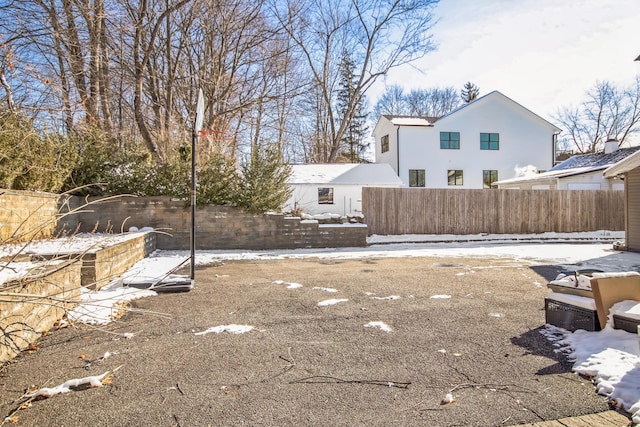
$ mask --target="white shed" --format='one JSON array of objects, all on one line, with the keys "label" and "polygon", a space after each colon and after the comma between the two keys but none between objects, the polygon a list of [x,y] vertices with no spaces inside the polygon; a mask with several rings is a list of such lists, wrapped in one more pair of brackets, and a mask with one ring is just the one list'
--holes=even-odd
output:
[{"label": "white shed", "polygon": [[337,214],[343,216],[354,216],[361,215],[362,209],[361,199],[362,187],[402,187],[402,182],[388,164],[301,164],[292,166],[292,173],[289,179],[288,183],[293,189],[292,195],[285,205],[285,210],[292,211],[301,211],[310,215],[327,214]]}]

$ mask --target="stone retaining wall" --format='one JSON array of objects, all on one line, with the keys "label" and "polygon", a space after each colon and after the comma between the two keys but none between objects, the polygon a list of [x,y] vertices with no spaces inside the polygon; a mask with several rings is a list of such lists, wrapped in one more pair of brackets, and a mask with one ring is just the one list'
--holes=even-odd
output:
[{"label": "stone retaining wall", "polygon": [[[230,207],[218,206],[207,206],[196,209],[196,248],[200,250],[233,249],[255,250],[324,247],[351,247],[366,246],[367,228],[361,224],[350,224],[322,225],[315,221],[305,221],[295,217],[290,217],[280,214],[249,214]],[[122,197],[103,201],[94,201],[80,212],[65,216],[59,223],[59,229],[67,231],[92,232],[114,232],[127,231],[132,226],[140,228],[151,227],[156,230],[156,245],[158,249],[171,249],[182,250],[190,248],[191,209],[185,202],[172,200],[166,197]],[[71,198],[64,209],[79,208],[86,200],[78,198]]]},{"label": "stone retaining wall", "polygon": [[47,262],[45,273],[38,270],[37,277],[33,275],[21,280],[2,284],[0,288],[3,294],[0,306],[0,364],[11,359],[34,343],[41,335],[51,329],[58,320],[62,319],[66,311],[74,307],[80,300],[80,285],[81,263],[73,261]]},{"label": "stone retaining wall", "polygon": [[139,261],[143,259],[156,249],[156,235],[153,233],[144,233],[139,236],[127,240],[98,250],[83,256],[82,276],[82,286],[86,286],[92,289],[99,289],[115,278],[119,277]]},{"label": "stone retaining wall", "polygon": [[0,243],[7,242],[23,242],[31,239],[50,238],[55,232],[58,207],[59,195],[55,194],[26,191],[19,191],[0,189]]}]

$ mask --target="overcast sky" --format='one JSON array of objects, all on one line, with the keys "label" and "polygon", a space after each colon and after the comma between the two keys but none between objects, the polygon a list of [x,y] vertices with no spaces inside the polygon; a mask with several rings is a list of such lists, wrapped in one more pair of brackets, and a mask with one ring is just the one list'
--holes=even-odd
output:
[{"label": "overcast sky", "polygon": [[437,21],[432,30],[437,49],[410,67],[406,66],[392,71],[384,83],[373,88],[371,93],[372,107],[385,84],[399,84],[408,88],[453,87],[459,89],[469,80],[480,88],[481,96],[496,89],[548,120],[562,106],[576,104],[584,98],[584,92],[600,80],[607,80],[617,84],[629,85],[640,71],[640,62],[633,61],[640,53],[640,0],[441,0],[434,12]]}]

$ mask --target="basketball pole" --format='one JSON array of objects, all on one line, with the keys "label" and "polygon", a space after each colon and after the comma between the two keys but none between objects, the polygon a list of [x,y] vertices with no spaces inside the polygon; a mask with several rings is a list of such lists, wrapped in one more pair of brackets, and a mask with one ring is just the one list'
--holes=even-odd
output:
[{"label": "basketball pole", "polygon": [[197,188],[196,169],[196,146],[200,131],[201,131],[204,117],[204,101],[202,89],[199,89],[196,112],[192,135],[191,156],[191,221],[190,244],[190,278],[193,286],[195,283],[195,257],[196,235],[195,229],[196,217],[196,192]]}]

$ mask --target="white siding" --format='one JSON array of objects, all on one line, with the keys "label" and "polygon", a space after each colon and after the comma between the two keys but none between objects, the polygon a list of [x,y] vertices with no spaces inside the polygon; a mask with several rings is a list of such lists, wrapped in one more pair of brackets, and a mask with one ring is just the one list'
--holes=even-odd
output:
[{"label": "white siding", "polygon": [[[328,183],[326,184],[290,184],[293,190],[292,195],[285,205],[284,211],[293,211],[300,210],[305,213],[312,215],[329,213],[344,216],[354,216],[362,213],[362,202],[361,197],[363,185],[344,185]],[[327,188],[333,188],[333,204],[318,204],[318,189],[322,187]],[[397,186],[376,185],[376,187],[395,187]]]},{"label": "white siding", "polygon": [[600,190],[602,189],[600,184],[598,183],[569,183],[567,187],[568,190]]},{"label": "white siding", "polygon": [[[399,131],[385,118],[381,118],[374,132],[376,143],[376,163],[389,163],[407,187],[410,169],[425,169],[426,188],[483,188],[483,170],[497,170],[499,181],[515,177],[515,168],[532,165],[539,170],[546,170],[552,167],[553,151],[552,144],[554,129],[551,125],[502,95],[496,92],[474,102],[434,122],[432,126],[400,126]],[[440,149],[440,132],[460,132],[460,149]],[[480,133],[498,133],[500,138],[499,150],[480,150]],[[448,186],[447,170],[463,170],[463,186]],[[390,150],[386,153],[380,153],[380,138],[385,135],[389,135]]]},{"label": "white siding", "polygon": [[617,179],[604,178],[603,171],[600,170],[591,172],[573,175],[556,177],[547,180],[543,180],[541,176],[535,177],[529,180],[525,179],[499,184],[499,188],[504,189],[518,187],[524,189],[533,188],[540,185],[548,184],[549,188],[556,189],[556,184],[558,190],[613,190],[618,191],[624,189],[624,183]]},{"label": "white siding", "polygon": [[[397,153],[397,127],[393,125],[390,121],[385,118],[381,118],[374,131],[375,145],[375,163],[386,163],[390,165],[396,174],[398,174]],[[382,153],[381,148],[381,138],[387,134],[389,138],[389,151]]]},{"label": "white siding", "polygon": [[563,177],[558,180],[558,189],[563,190],[569,189],[582,190],[603,190],[610,189],[608,181],[603,175],[602,170],[592,172],[564,177]]}]

